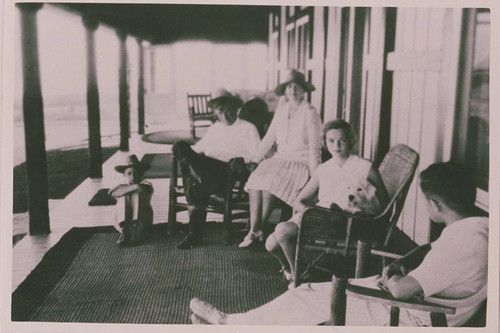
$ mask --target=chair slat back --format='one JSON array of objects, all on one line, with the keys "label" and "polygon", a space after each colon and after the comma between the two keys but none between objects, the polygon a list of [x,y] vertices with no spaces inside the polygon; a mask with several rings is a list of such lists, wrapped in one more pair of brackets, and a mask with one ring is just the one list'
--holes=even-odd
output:
[{"label": "chair slat back", "polygon": [[[390,201],[387,208],[392,209],[392,214],[390,218],[387,234],[384,245],[388,245],[393,229],[396,224],[403,207],[407,194],[419,162],[419,155],[414,150],[407,146],[402,144],[398,144],[392,148],[387,154],[379,167],[379,172],[389,195]],[[386,208],[384,215],[388,213]]]},{"label": "chair slat back", "polygon": [[403,186],[412,180],[419,160],[419,155],[414,150],[403,144],[398,144],[391,149],[387,154],[378,169],[390,198],[393,198],[401,188]]},{"label": "chair slat back", "polygon": [[207,104],[211,99],[211,94],[206,95],[202,94],[192,95],[188,94],[188,108],[189,108],[191,116],[195,121],[197,116],[209,116],[213,114],[212,110],[208,108]]}]

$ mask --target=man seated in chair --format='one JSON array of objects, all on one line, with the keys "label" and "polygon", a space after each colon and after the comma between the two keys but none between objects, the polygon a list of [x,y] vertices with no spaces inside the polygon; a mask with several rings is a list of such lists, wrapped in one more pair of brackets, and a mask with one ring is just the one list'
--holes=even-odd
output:
[{"label": "man seated in chair", "polygon": [[187,142],[176,142],[172,149],[174,155],[180,163],[183,177],[183,185],[188,205],[189,221],[189,232],[177,246],[180,249],[190,249],[201,244],[202,240],[202,226],[206,218],[206,209],[210,195],[215,194],[223,196],[226,189],[227,179],[230,169],[243,177],[247,177],[250,171],[245,163],[249,162],[255,153],[260,141],[259,133],[254,125],[237,117],[237,113],[244,101],[222,88],[215,92],[213,99],[208,102],[208,107],[213,109],[219,121],[210,126],[208,130],[201,140],[191,147]]},{"label": "man seated in chair", "polygon": [[[349,283],[377,289],[387,289],[395,299],[407,299],[413,297],[433,297],[450,300],[465,300],[466,305],[457,306],[455,315],[447,315],[448,326],[461,326],[473,316],[485,298],[481,296],[487,283],[488,239],[488,218],[477,216],[475,205],[476,189],[472,178],[461,168],[449,162],[433,164],[420,174],[420,187],[425,197],[426,207],[431,219],[439,223],[444,223],[445,227],[440,237],[435,242],[418,247],[402,258],[385,267],[381,276],[375,276],[363,279],[351,279]],[[195,298],[191,301],[192,321],[198,324],[248,324],[315,325],[330,320],[331,310],[332,282],[304,284],[287,292],[270,302],[256,309],[240,314],[225,314],[207,303]],[[388,325],[390,316],[390,306],[361,299],[354,296],[347,296],[346,325],[369,326],[379,326]],[[401,308],[399,324],[403,326],[431,326],[429,313]]]}]

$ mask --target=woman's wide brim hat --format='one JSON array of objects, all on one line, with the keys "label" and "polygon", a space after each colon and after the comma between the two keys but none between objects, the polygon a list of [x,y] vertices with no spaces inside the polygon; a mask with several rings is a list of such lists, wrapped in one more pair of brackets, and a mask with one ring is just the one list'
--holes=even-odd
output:
[{"label": "woman's wide brim hat", "polygon": [[305,92],[311,92],[317,89],[310,83],[305,80],[305,78],[304,74],[296,70],[289,70],[286,74],[284,82],[278,85],[275,89],[275,94],[279,96],[281,96],[285,94],[285,90],[287,85],[293,82],[302,86]]},{"label": "woman's wide brim hat", "polygon": [[243,100],[238,96],[229,92],[227,89],[223,88],[219,88],[213,92],[212,95],[212,99],[206,104],[210,108],[216,108],[222,104],[225,103],[230,103],[234,105],[236,110],[237,109],[243,105]]},{"label": "woman's wide brim hat", "polygon": [[127,157],[127,161],[122,165],[115,166],[115,170],[120,173],[124,173],[124,172],[127,168],[131,168],[131,167],[142,173],[143,172],[147,171],[149,169],[150,165],[145,163],[141,163],[138,159],[136,155],[131,155]]}]

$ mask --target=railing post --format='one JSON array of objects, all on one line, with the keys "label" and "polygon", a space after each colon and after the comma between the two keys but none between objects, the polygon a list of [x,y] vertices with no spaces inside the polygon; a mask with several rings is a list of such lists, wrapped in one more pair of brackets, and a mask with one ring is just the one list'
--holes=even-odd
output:
[{"label": "railing post", "polygon": [[47,160],[46,155],[44,123],[43,104],[40,82],[37,31],[37,21],[36,14],[43,4],[21,3],[17,5],[21,12],[22,55],[23,65],[23,111],[25,135],[26,158],[29,205],[29,229],[30,235],[46,234],[50,233],[50,224],[48,202]]},{"label": "railing post", "polygon": [[96,65],[95,44],[94,33],[98,26],[98,22],[95,20],[90,18],[84,17],[83,22],[86,28],[87,56],[87,112],[88,120],[89,142],[89,174],[90,178],[102,178],[102,149],[101,142],[100,119],[99,95],[97,82]]},{"label": "railing post", "polygon": [[120,151],[129,152],[129,141],[130,133],[129,128],[130,118],[129,95],[129,90],[127,76],[127,59],[126,42],[127,34],[122,31],[116,31],[120,41],[120,50],[119,73],[119,106],[120,114],[119,112],[120,124]]},{"label": "railing post", "polygon": [[142,40],[138,39],[139,51],[139,67],[138,90],[138,133],[142,135],[145,133],[145,108],[144,99],[145,95],[144,82],[144,49]]}]

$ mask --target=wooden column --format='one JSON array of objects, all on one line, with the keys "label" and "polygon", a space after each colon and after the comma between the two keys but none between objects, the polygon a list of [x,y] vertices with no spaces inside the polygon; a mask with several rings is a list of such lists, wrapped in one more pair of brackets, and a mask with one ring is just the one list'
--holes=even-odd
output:
[{"label": "wooden column", "polygon": [[102,150],[101,143],[100,120],[99,94],[96,73],[96,65],[95,46],[94,33],[98,26],[98,22],[96,20],[88,18],[82,18],[86,29],[87,55],[87,107],[89,139],[89,174],[90,178],[102,178]]},{"label": "wooden column", "polygon": [[144,97],[145,93],[144,86],[144,50],[142,40],[138,39],[139,51],[139,67],[138,90],[138,133],[142,135],[145,133],[145,118]]},{"label": "wooden column", "polygon": [[48,192],[47,169],[44,126],[43,103],[40,84],[37,33],[37,25],[36,14],[43,4],[17,4],[21,11],[22,56],[23,64],[23,110],[25,134],[29,211],[29,229],[30,235],[46,234],[50,233],[50,227],[48,203]]},{"label": "wooden column", "polygon": [[119,108],[120,112],[119,116],[120,120],[120,151],[129,151],[129,126],[130,118],[129,95],[129,90],[127,76],[127,61],[126,40],[127,34],[119,30],[117,33],[120,41],[120,51],[119,74]]}]

